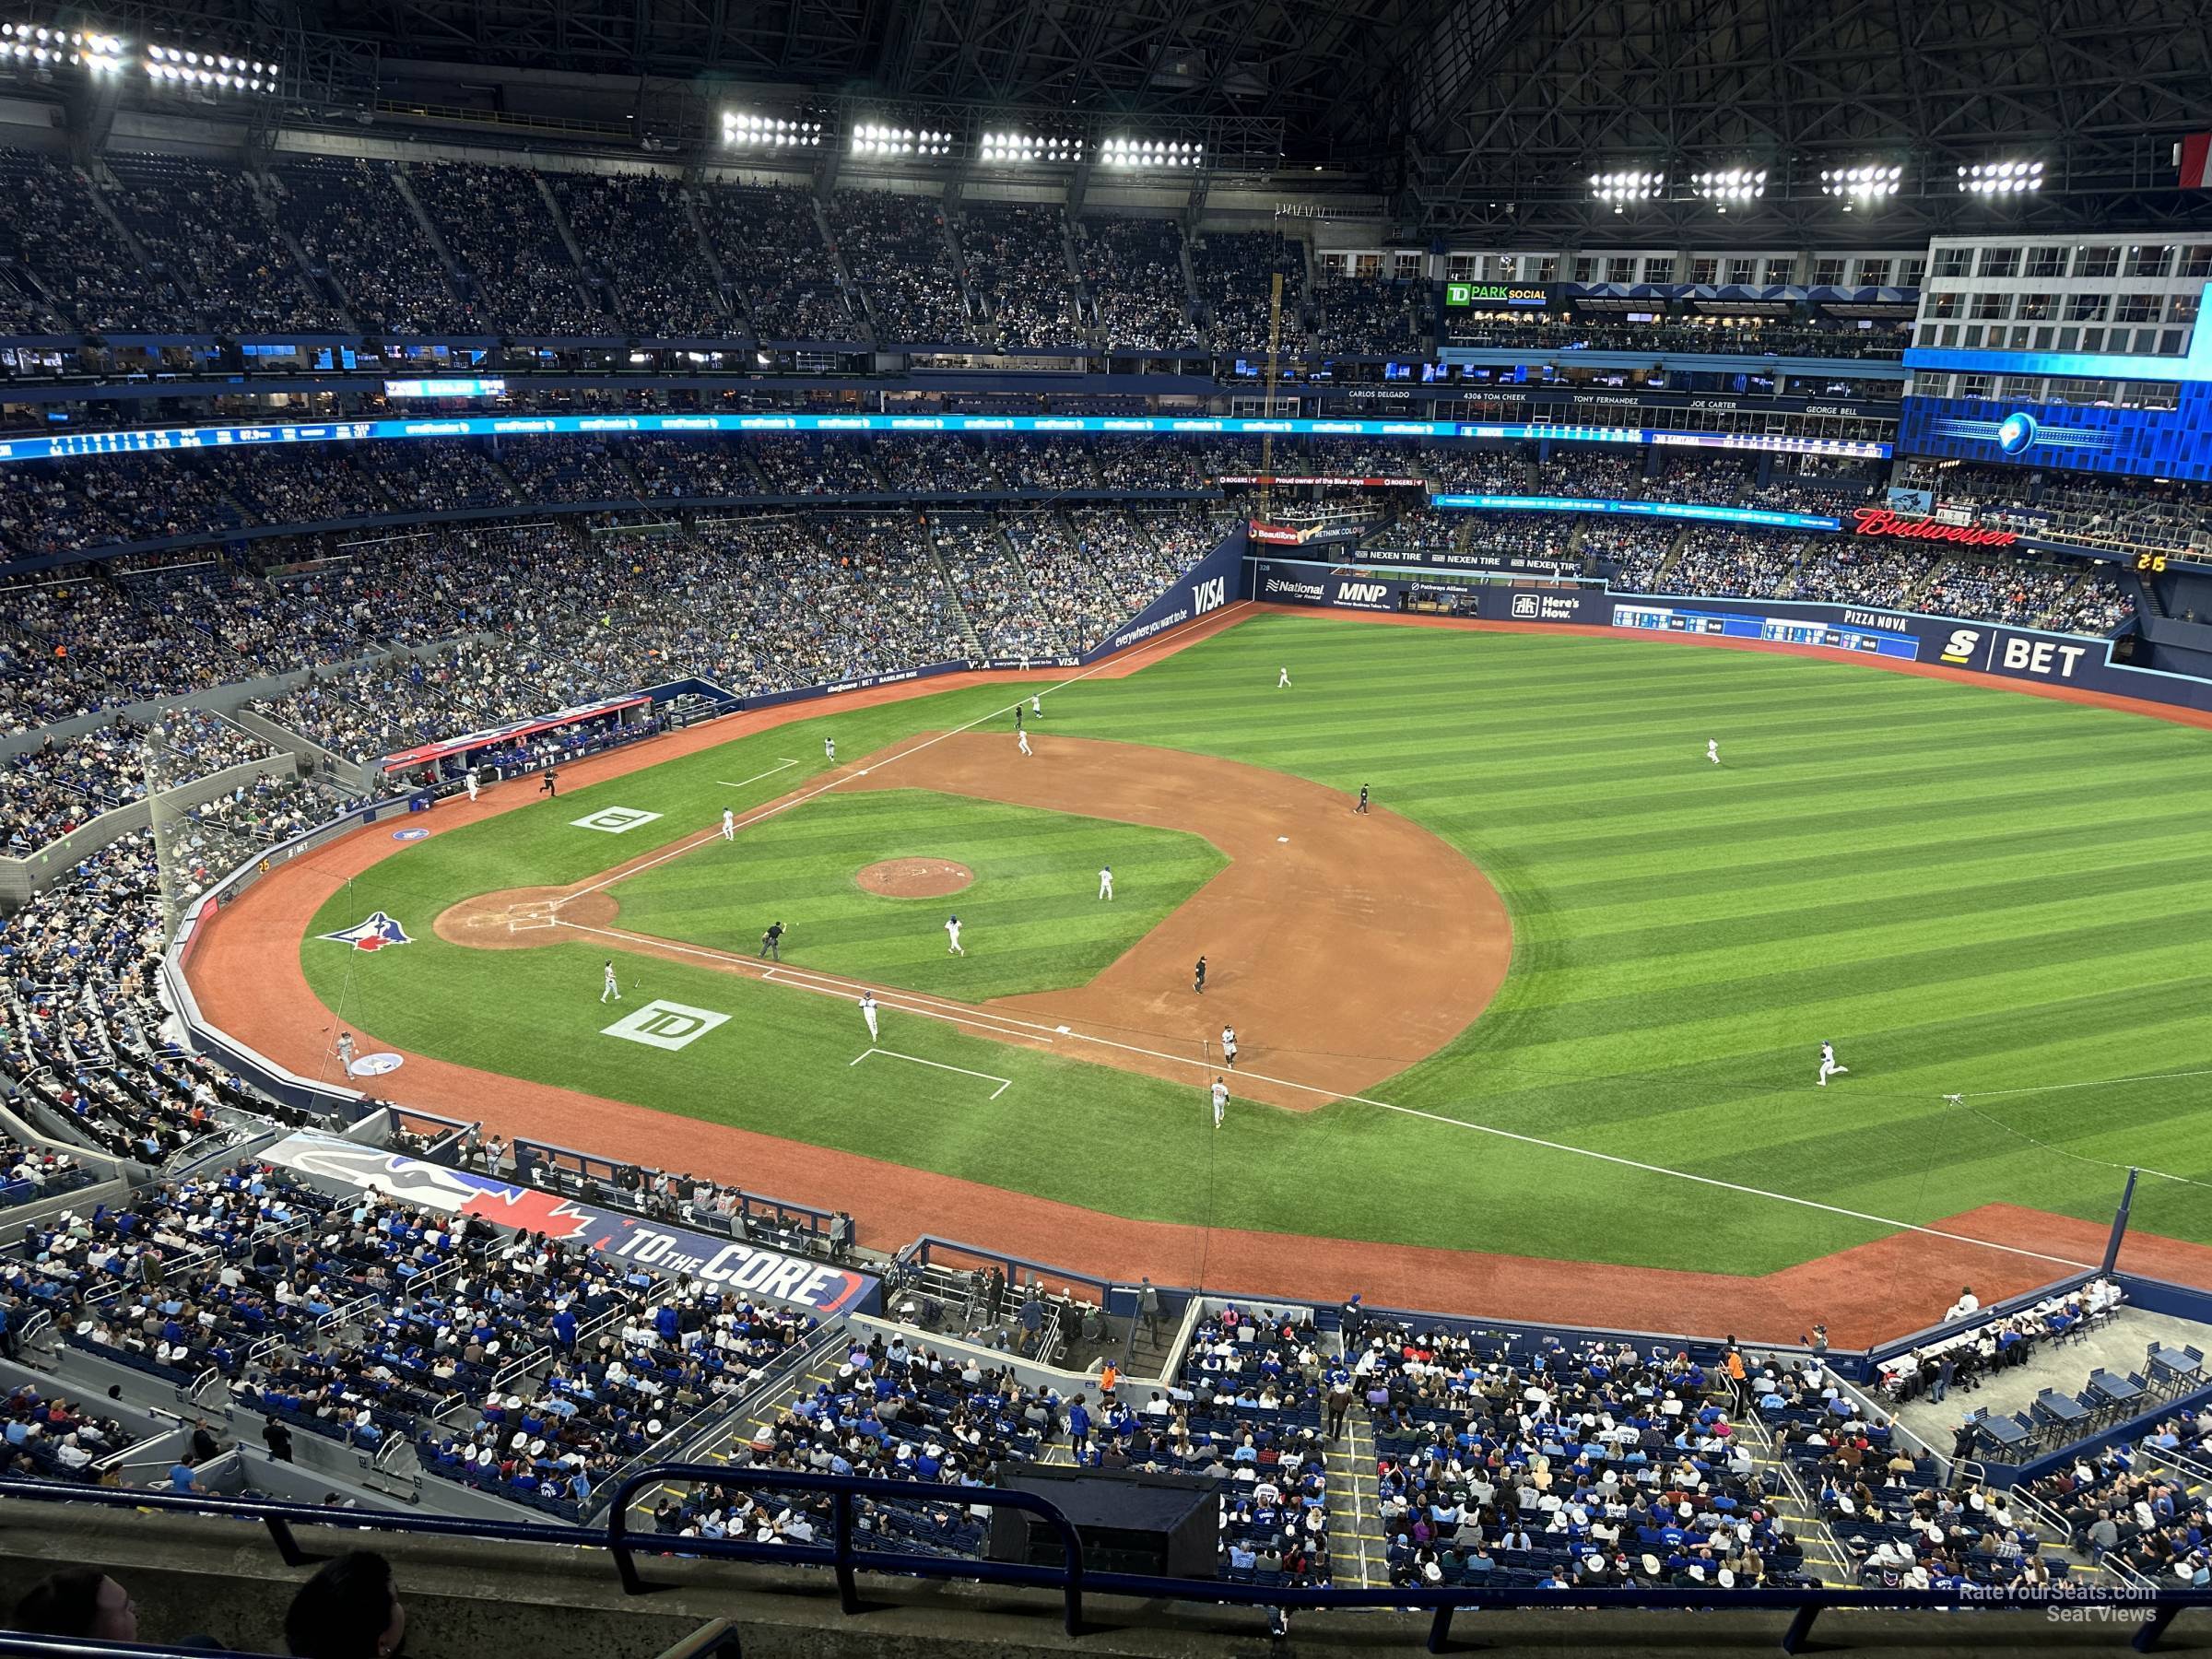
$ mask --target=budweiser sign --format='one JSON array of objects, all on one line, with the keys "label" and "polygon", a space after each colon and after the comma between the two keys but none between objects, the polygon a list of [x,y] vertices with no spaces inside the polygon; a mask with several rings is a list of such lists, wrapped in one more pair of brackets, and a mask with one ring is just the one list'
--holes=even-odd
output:
[{"label": "budweiser sign", "polygon": [[1854,533],[1865,535],[1886,535],[1910,539],[1922,539],[1972,546],[2001,547],[2013,545],[2018,539],[2015,532],[1977,529],[1968,525],[1947,524],[1929,517],[1908,518],[1886,508],[1864,507],[1854,510]]}]

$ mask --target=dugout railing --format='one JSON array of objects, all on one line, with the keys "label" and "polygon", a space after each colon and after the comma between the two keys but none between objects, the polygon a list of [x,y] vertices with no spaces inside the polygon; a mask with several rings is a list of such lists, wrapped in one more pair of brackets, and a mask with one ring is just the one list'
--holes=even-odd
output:
[{"label": "dugout railing", "polygon": [[[1090,1570],[1079,1532],[1056,1505],[1034,1494],[990,1488],[956,1488],[961,1504],[1030,1513],[1055,1538],[1064,1557],[1058,1564],[989,1560],[871,1547],[859,1523],[859,1502],[911,1500],[933,1488],[919,1483],[712,1464],[669,1464],[640,1469],[617,1488],[604,1528],[433,1516],[264,1500],[55,1485],[0,1478],[0,1499],[218,1516],[260,1523],[287,1567],[310,1567],[318,1558],[301,1547],[300,1528],[335,1527],[347,1534],[386,1532],[602,1550],[626,1594],[646,1594],[657,1587],[640,1562],[646,1556],[828,1569],[846,1615],[864,1613],[857,1579],[862,1572],[1035,1590],[1053,1597],[1069,1637],[1085,1635],[1089,1597],[1297,1611],[1375,1609],[1426,1616],[1426,1651],[1447,1652],[1457,1614],[1479,1611],[1769,1611],[1790,1616],[1779,1643],[1786,1653],[1802,1652],[1821,1613],[1843,1610],[1985,1611],[2049,1616],[2055,1610],[2095,1610],[2148,1653],[2175,1618],[2184,1610],[2212,1608],[2212,1589],[2066,1583],[2040,1591],[1966,1586],[1957,1590],[1873,1590],[1803,1586],[1782,1588],[1493,1589],[1461,1586],[1388,1586],[1364,1590],[1255,1585]],[[827,1497],[833,1520],[828,1542],[768,1544],[641,1532],[629,1520],[639,1496],[666,1486],[731,1484]],[[1971,1625],[1951,1624],[1943,1628],[1945,1645],[1968,1645],[1976,1633]],[[1996,1624],[1985,1632],[1992,1644],[2017,1645],[2017,1629]]]}]

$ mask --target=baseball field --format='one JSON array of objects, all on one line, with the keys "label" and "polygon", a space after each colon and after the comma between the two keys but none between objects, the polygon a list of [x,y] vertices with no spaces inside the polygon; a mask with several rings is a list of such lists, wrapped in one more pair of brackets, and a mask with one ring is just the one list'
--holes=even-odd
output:
[{"label": "baseball field", "polygon": [[[2212,1243],[2212,733],[2128,713],[1804,656],[1572,635],[1387,627],[1265,613],[1127,676],[1045,688],[1030,758],[1017,753],[1007,686],[985,684],[784,724],[397,844],[330,888],[297,950],[308,985],[366,1049],[386,1049],[1145,1221],[1735,1274],[1762,1274],[1996,1202],[2094,1221],[2110,1218],[2130,1163],[2148,1166],[2136,1224],[2171,1237]],[[408,939],[369,951],[334,938],[380,912]],[[880,1036],[871,1040],[854,1001],[864,986],[880,999]],[[1218,1132],[1206,1090],[1220,1075],[1233,1098]],[[1814,1086],[1823,1040],[1850,1071]],[[761,931],[783,923],[780,964],[759,959]],[[1224,1023],[1242,1051],[1232,1076],[1218,1053]]]}]

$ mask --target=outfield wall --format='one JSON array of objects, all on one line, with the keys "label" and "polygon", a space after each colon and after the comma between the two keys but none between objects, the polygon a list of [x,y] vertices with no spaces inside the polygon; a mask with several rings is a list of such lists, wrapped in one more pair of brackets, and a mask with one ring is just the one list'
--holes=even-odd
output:
[{"label": "outfield wall", "polygon": [[2212,711],[2212,680],[2122,663],[2112,657],[2116,641],[1883,608],[1806,601],[1711,598],[1616,593],[1599,584],[1535,586],[1512,582],[1448,582],[1393,570],[1367,569],[1259,557],[1252,559],[1251,595],[1260,603],[1392,613],[1414,609],[1414,589],[1439,599],[1433,614],[1491,621],[1611,628],[1628,633],[1732,639],[1832,651],[1840,655],[1930,664],[1997,678],[2055,685],[2167,706]]}]

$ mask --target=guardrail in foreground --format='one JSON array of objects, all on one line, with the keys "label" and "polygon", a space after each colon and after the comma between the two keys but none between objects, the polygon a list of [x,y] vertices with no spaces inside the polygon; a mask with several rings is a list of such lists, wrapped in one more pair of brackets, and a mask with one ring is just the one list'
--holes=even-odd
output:
[{"label": "guardrail in foreground", "polygon": [[[627,1594],[645,1594],[656,1588],[638,1569],[638,1553],[832,1569],[845,1612],[859,1613],[858,1571],[1036,1588],[1059,1593],[1069,1635],[1081,1636],[1086,1594],[1287,1610],[1384,1609],[1430,1614],[1427,1651],[1445,1652],[1454,1615],[1461,1610],[1786,1611],[1794,1616],[1780,1644],[1788,1654],[1801,1652],[1819,1614],[1830,1610],[2035,1611],[2111,1609],[2110,1621],[2133,1626],[2132,1647],[2148,1653],[2180,1611],[2212,1607],[2212,1590],[2060,1585],[2039,1593],[1967,1587],[1959,1591],[1804,1588],[1600,1590],[1389,1586],[1362,1590],[1276,1587],[1087,1570],[1080,1535],[1058,1507],[1031,1493],[712,1465],[674,1464],[646,1468],[619,1484],[605,1528],[411,1514],[272,1500],[79,1487],[0,1477],[0,1497],[148,1511],[175,1511],[262,1521],[287,1566],[311,1565],[292,1529],[301,1524],[606,1549]],[[1066,1558],[1063,1566],[1044,1566],[863,1548],[856,1544],[853,1499],[928,1501],[934,1494],[958,1505],[1016,1509],[1040,1516],[1054,1530]],[[627,1517],[639,1494],[674,1482],[824,1493],[833,1500],[832,1538],[828,1545],[762,1545],[733,1539],[680,1538],[634,1530]],[[79,1647],[25,1651],[96,1653],[103,1649]]]}]

